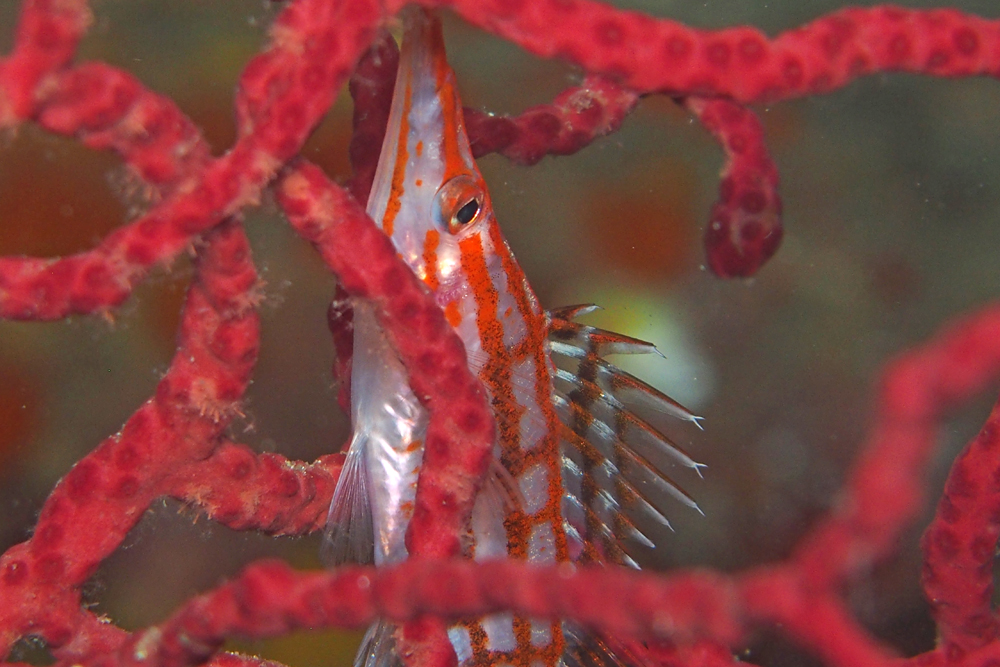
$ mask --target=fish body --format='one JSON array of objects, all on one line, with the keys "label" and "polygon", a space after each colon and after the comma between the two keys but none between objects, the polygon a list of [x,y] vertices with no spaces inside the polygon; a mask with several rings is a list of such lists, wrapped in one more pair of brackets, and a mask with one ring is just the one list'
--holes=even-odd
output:
[{"label": "fish body", "polygon": [[[478,560],[509,557],[539,564],[585,560],[634,564],[622,542],[627,535],[646,542],[624,511],[644,510],[663,522],[657,490],[694,507],[693,501],[662,475],[655,457],[664,454],[695,470],[699,466],[629,410],[616,394],[633,394],[659,411],[694,420],[691,414],[666,397],[603,361],[603,353],[648,352],[654,348],[644,342],[579,325],[571,320],[586,307],[545,313],[499,229],[484,181],[471,155],[453,72],[446,61],[439,21],[422,9],[405,12],[400,62],[389,121],[367,208],[369,214],[392,239],[400,255],[427,286],[465,346],[470,368],[482,380],[490,399],[496,425],[495,466],[473,509],[467,555]],[[370,307],[357,302],[354,315],[354,354],[351,384],[353,436],[331,507],[328,532],[330,560],[392,564],[407,558],[404,534],[412,514],[428,416],[407,383],[405,371],[381,330]],[[596,665],[619,662],[605,645],[565,623],[496,614],[452,626],[448,633],[461,665],[512,665],[538,667],[581,663],[601,653]],[[370,632],[358,658],[358,666],[377,667],[398,660],[391,649],[391,629],[383,624]]]}]

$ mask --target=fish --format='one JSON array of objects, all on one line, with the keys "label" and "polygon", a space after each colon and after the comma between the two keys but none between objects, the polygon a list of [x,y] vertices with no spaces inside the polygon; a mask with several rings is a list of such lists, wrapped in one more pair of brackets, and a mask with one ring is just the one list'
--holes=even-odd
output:
[{"label": "fish", "polygon": [[[470,368],[487,390],[496,426],[493,465],[473,507],[465,556],[478,560],[513,558],[541,565],[565,562],[617,564],[637,568],[634,545],[656,546],[641,525],[671,526],[662,508],[673,500],[700,513],[697,503],[664,471],[684,467],[700,475],[702,466],[646,419],[660,414],[698,424],[700,418],[653,387],[607,362],[605,355],[658,353],[649,342],[578,323],[577,319],[597,309],[589,304],[544,311],[500,230],[486,185],[472,155],[454,74],[447,62],[439,18],[426,10],[411,7],[402,14],[401,52],[389,119],[366,211],[392,240],[399,255],[425,284],[465,347]],[[353,356],[350,384],[352,435],[328,516],[324,550],[328,564],[371,563],[378,567],[406,560],[405,532],[413,512],[428,415],[409,386],[404,369],[367,303],[353,302]],[[526,618],[515,614],[494,614],[450,625],[448,635],[461,667],[515,666],[540,667],[636,664],[618,649],[568,622]],[[383,667],[400,664],[390,623],[378,622],[367,632],[354,666]]]}]

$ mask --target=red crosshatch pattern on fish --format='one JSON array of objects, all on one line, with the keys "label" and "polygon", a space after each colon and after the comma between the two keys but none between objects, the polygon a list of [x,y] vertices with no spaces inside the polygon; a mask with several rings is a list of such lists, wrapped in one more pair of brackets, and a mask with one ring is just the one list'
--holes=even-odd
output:
[{"label": "red crosshatch pattern on fish", "polygon": [[[463,553],[479,561],[508,557],[540,565],[574,562],[607,562],[638,567],[628,552],[628,538],[652,546],[626,512],[643,514],[668,527],[662,508],[664,499],[675,498],[697,510],[697,505],[650,461],[658,453],[672,454],[675,461],[697,471],[698,465],[658,431],[628,409],[634,393],[653,410],[694,422],[697,418],[679,404],[603,360],[602,354],[656,352],[649,343],[573,323],[572,317],[594,310],[585,306],[544,313],[502,234],[466,135],[455,78],[446,60],[440,22],[427,12],[411,10],[404,14],[402,45],[392,107],[366,211],[392,240],[401,257],[430,290],[463,344],[470,364],[489,394],[497,434],[487,481],[476,500]],[[422,457],[426,415],[407,382],[406,373],[366,305],[358,305],[352,318],[354,355],[351,386],[353,436],[330,511],[327,557],[335,565],[358,560],[384,566],[406,559],[405,533],[413,514]],[[625,659],[583,629],[548,620],[503,613],[451,626],[447,632],[461,665],[614,665]],[[369,630],[356,662],[365,667],[385,667],[399,662],[391,625],[382,623]]]}]

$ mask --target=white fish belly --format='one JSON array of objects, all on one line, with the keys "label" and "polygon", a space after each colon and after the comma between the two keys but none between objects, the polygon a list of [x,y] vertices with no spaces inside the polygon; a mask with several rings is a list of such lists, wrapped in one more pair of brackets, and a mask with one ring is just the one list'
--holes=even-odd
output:
[{"label": "white fish belly", "polygon": [[405,532],[412,514],[418,476],[423,454],[422,440],[426,431],[427,415],[408,385],[404,368],[377,323],[370,307],[359,303],[356,307],[354,317],[355,332],[351,390],[354,437],[364,441],[369,493],[375,546],[374,557],[376,566],[398,562],[406,558]]}]

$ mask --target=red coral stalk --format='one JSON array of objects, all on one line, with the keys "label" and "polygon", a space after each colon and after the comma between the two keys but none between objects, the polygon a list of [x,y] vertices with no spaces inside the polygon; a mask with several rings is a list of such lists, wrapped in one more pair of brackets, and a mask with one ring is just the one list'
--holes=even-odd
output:
[{"label": "red coral stalk", "polygon": [[728,157],[723,169],[719,201],[713,207],[705,236],[706,252],[712,272],[722,277],[752,276],[777,250],[783,235],[781,220],[782,205],[778,192],[779,178],[777,169],[769,155],[764,141],[762,125],[756,115],[747,108],[725,99],[714,100],[697,97],[686,97],[682,102],[719,141]]},{"label": "red coral stalk", "polygon": [[246,569],[239,577],[216,590],[195,599],[162,626],[140,632],[119,652],[119,664],[155,667],[192,667],[203,662],[230,636],[270,636],[305,628],[335,627],[362,628],[380,616],[399,623],[428,614],[454,618],[516,608],[534,617],[562,617],[575,619],[587,627],[613,635],[643,639],[688,636],[716,636],[733,641],[741,634],[735,608],[719,595],[721,582],[704,573],[664,578],[660,576],[599,567],[542,568],[511,561],[480,564],[461,561],[431,561],[413,558],[401,565],[382,569],[352,567],[324,573],[297,573],[280,561],[258,563]]},{"label": "red coral stalk", "polygon": [[244,234],[237,223],[229,222],[210,233],[198,257],[197,276],[189,291],[180,330],[178,351],[156,394],[131,417],[119,433],[106,440],[80,462],[59,482],[46,501],[31,539],[8,550],[0,559],[4,605],[0,611],[0,638],[6,648],[24,633],[39,634],[54,647],[84,641],[76,635],[88,612],[80,608],[79,588],[105,558],[114,551],[154,499],[167,492],[178,469],[211,456],[244,391],[257,354],[258,320],[251,294],[257,280]]},{"label": "red coral stalk", "polygon": [[757,29],[742,27],[719,30],[700,30],[666,19],[653,19],[643,13],[622,11],[593,0],[563,0],[547,3],[483,3],[472,0],[442,1],[476,26],[503,37],[540,56],[565,58],[592,73],[607,75],[635,92],[725,97],[741,103],[767,102],[833,91],[862,76],[885,71],[899,71],[947,77],[1000,74],[999,22],[950,9],[913,10],[892,6],[843,9],[770,39]]},{"label": "red coral stalk", "polygon": [[[177,467],[167,484],[169,495],[191,505],[209,518],[235,530],[256,530],[275,535],[299,535],[315,532],[324,525],[329,504],[343,461],[342,453],[325,456],[312,463],[292,461],[273,453],[257,453],[245,445],[222,443],[208,458]],[[268,489],[269,493],[261,494],[259,489]]]},{"label": "red coral stalk", "polygon": [[992,566],[1000,527],[1000,498],[993,480],[998,473],[998,464],[991,452],[998,442],[997,428],[1000,408],[995,408],[978,436],[956,460],[934,521],[925,533],[922,545],[925,555],[925,565],[922,575],[923,585],[939,626],[944,646],[949,655],[976,650],[996,639],[998,626],[991,602],[993,590]]},{"label": "red coral stalk", "polygon": [[532,165],[548,154],[567,155],[577,152],[599,138],[617,130],[625,118],[637,105],[639,98],[637,94],[599,77],[588,76],[582,84],[562,92],[551,104],[536,106],[515,117],[497,116],[465,108],[465,119],[473,153],[477,157],[492,153],[499,153],[519,164]]}]

